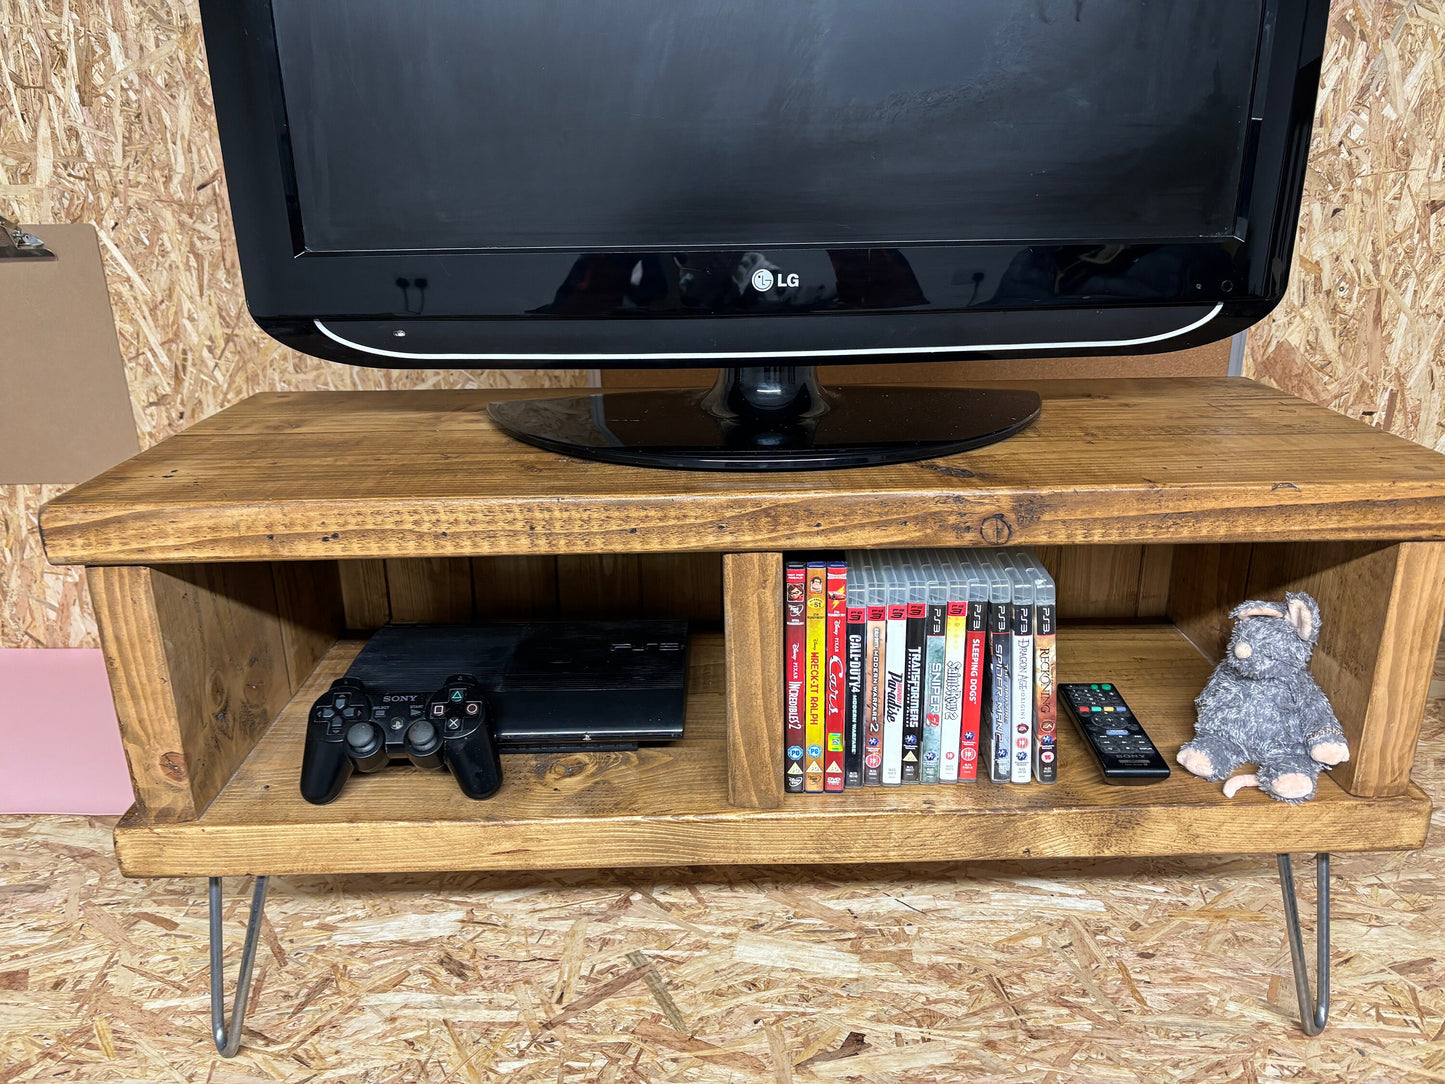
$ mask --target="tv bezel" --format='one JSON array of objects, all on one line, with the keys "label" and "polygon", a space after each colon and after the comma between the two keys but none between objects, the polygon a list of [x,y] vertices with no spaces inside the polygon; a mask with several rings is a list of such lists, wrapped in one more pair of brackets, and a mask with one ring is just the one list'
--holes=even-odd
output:
[{"label": "tv bezel", "polygon": [[[577,260],[674,251],[683,246],[643,247],[625,252],[492,249],[337,253],[308,251],[292,159],[271,0],[201,0],[204,35],[248,308],[258,324],[281,342],[323,358],[383,367],[672,367],[728,365],[748,362],[877,361],[1062,354],[1142,353],[1196,346],[1231,335],[1265,316],[1286,292],[1310,140],[1328,10],[1328,0],[1265,0],[1234,236],[1166,243],[1119,238],[1086,242],[899,245],[890,252],[910,264],[970,266],[970,252],[987,246],[993,259],[1065,260],[1112,245],[1124,296],[1064,291],[1036,301],[965,299],[956,278],[919,276],[919,288],[930,301],[901,308],[836,307],[805,309],[763,301],[739,310],[621,309],[601,315],[562,315],[546,311]],[[1168,276],[1140,271],[1162,247],[1173,262]],[[790,252],[823,246],[774,245],[761,253],[785,267]],[[697,246],[693,251],[749,249],[744,246]],[[424,281],[424,291],[397,287]]]}]

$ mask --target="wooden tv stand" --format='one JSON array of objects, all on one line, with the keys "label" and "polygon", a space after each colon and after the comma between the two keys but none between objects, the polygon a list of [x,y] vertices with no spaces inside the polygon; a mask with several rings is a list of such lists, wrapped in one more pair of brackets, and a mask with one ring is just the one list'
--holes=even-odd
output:
[{"label": "wooden tv stand", "polygon": [[[484,405],[500,391],[258,394],[49,502],[40,521],[50,561],[86,566],[137,801],[115,830],[120,868],[131,876],[619,867],[668,865],[1400,850],[1423,846],[1432,805],[1409,777],[1445,606],[1445,457],[1248,380],[1201,379],[1034,383],[1045,400],[1040,421],[1019,437],[962,456],[909,465],[824,473],[727,475],[656,471],[573,460],[515,443],[492,429]],[[1348,731],[1353,759],[1321,780],[1317,799],[1293,808],[1249,790],[1234,798],[1180,770],[1163,785],[1108,788],[1069,727],[1060,732],[1061,781],[1055,786],[936,785],[790,797],[782,793],[781,575],[784,550],[989,545],[1036,546],[1060,582],[1060,680],[1116,680],[1169,760],[1192,732],[1192,705],[1228,635],[1227,611],[1241,599],[1306,588],[1320,601],[1324,625],[1312,668]],[[517,585],[552,566],[590,569],[589,590],[631,576],[640,611],[715,618],[720,560],[722,629],[695,635],[686,739],[670,748],[586,756],[508,756],[502,793],[485,803],[467,801],[446,774],[400,769],[352,781],[333,805],[308,806],[296,790],[306,709],[380,622],[555,611],[581,615],[566,587],[519,611]]]}]

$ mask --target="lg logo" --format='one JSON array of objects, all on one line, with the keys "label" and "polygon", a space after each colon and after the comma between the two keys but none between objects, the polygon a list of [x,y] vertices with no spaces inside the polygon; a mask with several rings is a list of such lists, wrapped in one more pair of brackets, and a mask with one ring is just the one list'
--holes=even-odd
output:
[{"label": "lg logo", "polygon": [[772,289],[775,285],[781,287],[797,287],[800,283],[799,275],[795,273],[774,275],[772,271],[767,268],[760,268],[753,273],[750,284],[758,291],[765,292]]}]

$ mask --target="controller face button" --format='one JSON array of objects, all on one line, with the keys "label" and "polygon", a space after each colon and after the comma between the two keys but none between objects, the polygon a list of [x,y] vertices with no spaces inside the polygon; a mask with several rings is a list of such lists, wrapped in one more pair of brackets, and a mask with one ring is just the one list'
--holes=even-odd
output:
[{"label": "controller face button", "polygon": [[470,702],[466,704],[465,710],[467,715],[474,716],[480,712],[481,706],[480,702]]},{"label": "controller face button", "polygon": [[448,731],[455,731],[459,729],[461,725],[458,720],[453,719],[447,721],[446,727]]},{"label": "controller face button", "polygon": [[445,704],[434,704],[432,707],[432,715],[435,717],[440,717],[444,715],[445,711]]}]

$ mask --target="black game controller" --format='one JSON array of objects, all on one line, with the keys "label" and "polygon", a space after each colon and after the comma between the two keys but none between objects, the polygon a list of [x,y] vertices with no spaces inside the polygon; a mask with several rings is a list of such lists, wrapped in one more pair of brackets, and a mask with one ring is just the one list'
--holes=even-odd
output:
[{"label": "black game controller", "polygon": [[[502,785],[501,759],[491,729],[484,690],[476,678],[468,674],[451,675],[422,705],[375,703],[363,682],[347,677],[336,680],[310,711],[299,786],[304,799],[316,805],[335,801],[353,769],[366,773],[379,771],[394,760],[406,759],[419,768],[448,768],[466,796],[479,800],[491,797]],[[411,697],[386,696],[383,701],[411,701]]]}]

